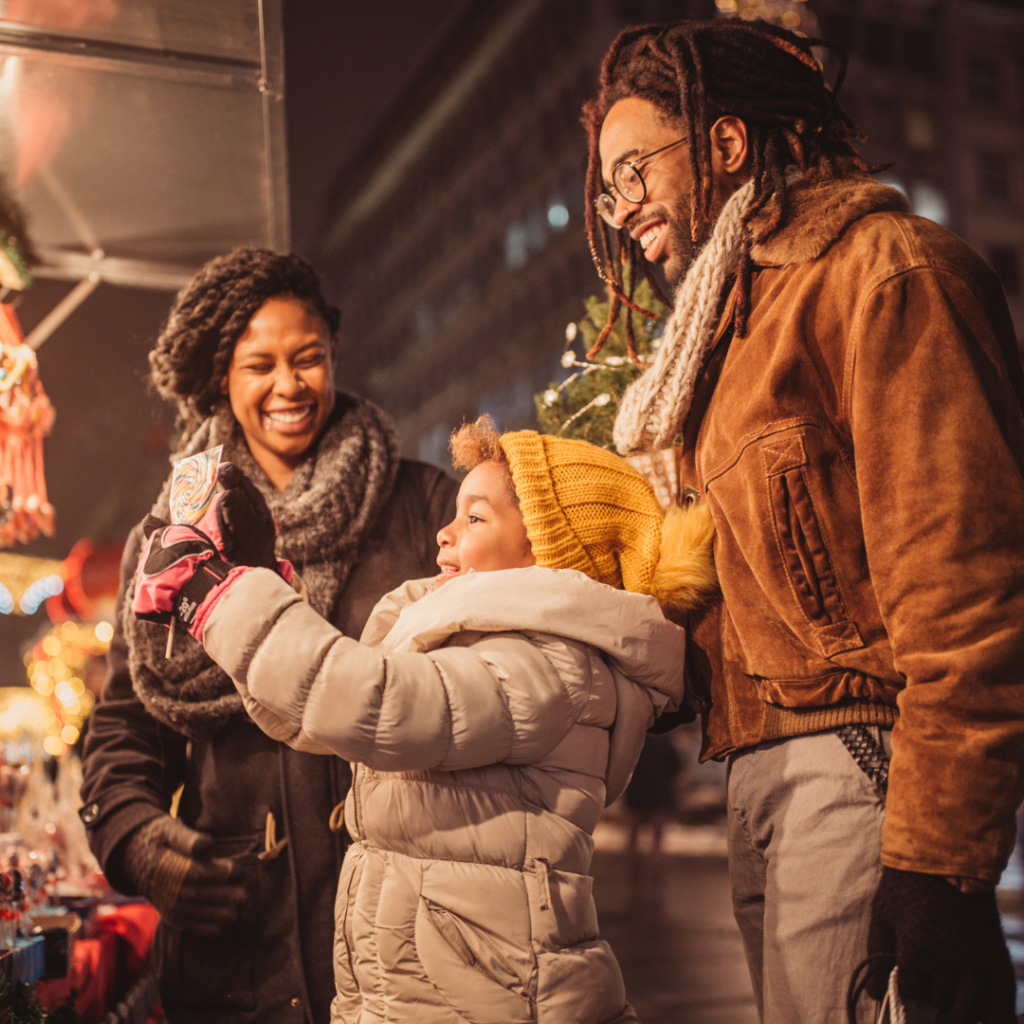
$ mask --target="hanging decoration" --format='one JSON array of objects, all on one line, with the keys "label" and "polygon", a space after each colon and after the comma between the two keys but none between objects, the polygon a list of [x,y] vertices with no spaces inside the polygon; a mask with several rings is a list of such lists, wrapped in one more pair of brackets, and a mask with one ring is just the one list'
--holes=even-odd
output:
[{"label": "hanging decoration", "polygon": [[[665,310],[645,280],[635,289],[634,302],[659,316],[657,320],[648,320],[625,308],[598,352],[592,353],[598,336],[608,317],[608,302],[594,295],[585,301],[587,315],[580,321],[567,325],[565,349],[561,361],[562,368],[573,371],[570,376],[535,396],[538,424],[543,433],[584,440],[614,451],[612,431],[622,393],[639,375],[657,350]],[[664,450],[626,459],[649,480],[663,509],[667,509],[678,496],[678,475],[675,449]],[[629,356],[625,322],[627,313],[631,318],[639,367]],[[573,347],[580,342],[586,354],[578,357]]]},{"label": "hanging decoration", "polygon": [[43,467],[43,439],[52,427],[55,414],[39,379],[35,353],[26,343],[12,305],[0,303],[0,549],[29,541],[41,534],[52,537],[54,526],[54,509],[47,499]]}]

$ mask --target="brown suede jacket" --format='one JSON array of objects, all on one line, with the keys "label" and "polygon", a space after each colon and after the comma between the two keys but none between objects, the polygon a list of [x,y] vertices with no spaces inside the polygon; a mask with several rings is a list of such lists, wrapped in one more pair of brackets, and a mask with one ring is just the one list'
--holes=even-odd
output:
[{"label": "brown suede jacket", "polygon": [[692,626],[690,671],[704,705],[705,757],[717,757],[761,742],[856,722],[895,724],[882,858],[889,867],[995,882],[1014,847],[1014,811],[1021,800],[1024,732],[1024,374],[1003,292],[993,272],[962,240],[928,220],[908,214],[902,195],[861,175],[794,185],[783,227],[752,251],[757,265],[748,333],[733,338],[731,295],[694,398],[681,459],[680,480],[704,493],[716,519],[716,559],[724,599]]}]

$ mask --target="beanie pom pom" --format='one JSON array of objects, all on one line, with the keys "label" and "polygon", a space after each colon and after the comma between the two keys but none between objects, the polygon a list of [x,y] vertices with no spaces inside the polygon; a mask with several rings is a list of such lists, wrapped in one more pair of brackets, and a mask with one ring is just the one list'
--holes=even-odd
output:
[{"label": "beanie pom pom", "polygon": [[662,607],[681,612],[693,611],[710,600],[718,588],[718,579],[713,557],[714,521],[707,503],[701,502],[688,507],[672,506],[666,515],[662,529],[659,559],[649,591]]}]

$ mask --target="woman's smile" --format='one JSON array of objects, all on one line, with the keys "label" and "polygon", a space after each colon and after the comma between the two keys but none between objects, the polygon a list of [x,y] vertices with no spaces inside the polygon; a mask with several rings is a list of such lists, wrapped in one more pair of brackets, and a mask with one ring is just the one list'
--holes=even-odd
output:
[{"label": "woman's smile", "polygon": [[314,417],[317,409],[316,403],[305,403],[299,406],[266,410],[263,415],[264,427],[267,431],[275,430],[283,434],[301,434],[308,429],[310,420]]},{"label": "woman's smile", "polygon": [[253,456],[279,490],[284,490],[295,468],[320,435],[333,408],[335,393],[333,362],[335,341],[326,323],[303,302],[283,297],[267,300],[250,321],[246,330],[236,344],[228,372],[222,386]]}]

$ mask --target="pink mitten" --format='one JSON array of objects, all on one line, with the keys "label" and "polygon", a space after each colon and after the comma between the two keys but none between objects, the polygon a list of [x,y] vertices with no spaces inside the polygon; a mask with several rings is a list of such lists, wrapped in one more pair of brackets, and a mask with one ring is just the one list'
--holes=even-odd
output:
[{"label": "pink mitten", "polygon": [[140,556],[132,612],[139,618],[168,625],[173,617],[180,619],[195,638],[201,642],[203,628],[212,609],[235,580],[253,567],[232,566],[222,558],[213,539],[195,526],[171,525],[153,516],[148,516],[143,528],[147,539]]}]

